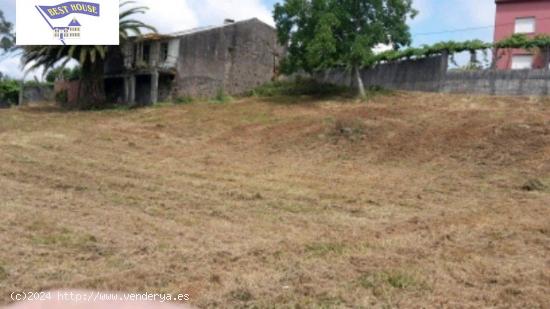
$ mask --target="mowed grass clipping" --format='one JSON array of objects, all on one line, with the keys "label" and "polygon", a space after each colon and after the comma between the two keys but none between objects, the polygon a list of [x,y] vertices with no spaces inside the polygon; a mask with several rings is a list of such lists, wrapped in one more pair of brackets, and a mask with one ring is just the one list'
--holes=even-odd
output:
[{"label": "mowed grass clipping", "polygon": [[550,302],[550,104],[544,99],[405,93],[379,94],[364,101],[332,94],[326,97],[286,96],[284,83],[274,88],[261,89],[254,97],[237,99],[220,104],[182,99],[183,104],[170,104],[135,110],[112,110],[88,112],[66,112],[47,106],[0,110],[0,304],[10,303],[9,292],[63,288],[162,293],[189,293],[192,304],[202,307],[382,307],[488,307],[545,308]]}]

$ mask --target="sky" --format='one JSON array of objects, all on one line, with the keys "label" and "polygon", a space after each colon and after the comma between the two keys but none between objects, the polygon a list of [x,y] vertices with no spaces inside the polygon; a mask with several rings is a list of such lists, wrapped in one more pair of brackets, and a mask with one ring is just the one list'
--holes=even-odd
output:
[{"label": "sky", "polygon": [[[413,45],[431,44],[439,41],[456,40],[480,39],[488,42],[492,41],[495,10],[494,0],[413,0],[413,6],[420,12],[416,18],[409,21],[413,38]],[[222,24],[225,18],[240,20],[256,17],[273,26],[271,14],[274,4],[282,1],[276,0],[137,0],[138,3],[150,7],[149,12],[142,17],[144,21],[155,26],[161,32],[174,32],[201,26]],[[22,72],[19,57],[15,56],[0,57],[0,72],[15,78],[21,78]],[[0,0],[0,8],[11,22],[15,22],[15,0]],[[36,76],[41,79],[41,72],[32,72],[29,77]],[[478,30],[463,30],[464,28],[486,27]]]}]

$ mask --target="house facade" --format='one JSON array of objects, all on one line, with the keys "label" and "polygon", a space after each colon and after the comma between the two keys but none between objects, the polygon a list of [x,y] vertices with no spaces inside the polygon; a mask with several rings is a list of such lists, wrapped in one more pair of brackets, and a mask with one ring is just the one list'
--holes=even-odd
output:
[{"label": "house facade", "polygon": [[187,97],[212,97],[221,91],[230,95],[245,93],[262,84],[270,81],[275,77],[282,49],[277,42],[276,29],[255,18],[238,22],[227,20],[220,26],[206,27],[164,35],[160,34],[151,34],[125,43],[119,48],[113,48],[108,54],[105,65],[106,78],[105,83],[108,100],[114,102],[144,105],[166,100]]},{"label": "house facade", "polygon": [[[499,41],[508,37],[514,34],[525,34],[529,36],[534,36],[538,34],[550,34],[550,1],[546,0],[496,0],[496,16],[494,40]],[[515,69],[541,69],[548,65],[546,62],[547,57],[540,51],[533,51],[517,49],[513,50],[501,50],[498,55],[497,68],[502,70]]]}]

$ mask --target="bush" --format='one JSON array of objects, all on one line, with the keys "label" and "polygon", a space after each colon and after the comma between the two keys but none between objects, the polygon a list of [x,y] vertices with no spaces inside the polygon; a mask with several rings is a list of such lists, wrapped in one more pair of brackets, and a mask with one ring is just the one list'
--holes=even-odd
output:
[{"label": "bush", "polygon": [[56,102],[62,105],[63,106],[67,104],[68,102],[68,94],[67,90],[61,90],[55,94],[55,98]]},{"label": "bush", "polygon": [[261,97],[290,96],[321,96],[342,95],[351,93],[349,88],[346,87],[329,84],[320,83],[312,79],[297,78],[295,81],[275,81],[258,87],[252,91],[251,95]]},{"label": "bush", "polygon": [[18,104],[20,88],[19,82],[15,80],[9,79],[5,79],[0,81],[0,104],[4,104],[11,105]]}]

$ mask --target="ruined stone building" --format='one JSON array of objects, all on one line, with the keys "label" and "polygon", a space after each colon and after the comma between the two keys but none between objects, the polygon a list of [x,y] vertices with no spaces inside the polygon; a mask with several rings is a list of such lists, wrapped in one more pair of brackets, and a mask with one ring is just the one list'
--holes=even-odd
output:
[{"label": "ruined stone building", "polygon": [[255,18],[238,22],[226,20],[224,25],[199,28],[171,34],[152,34],[132,40],[109,52],[106,62],[106,77],[105,82],[108,99],[112,102],[139,104],[143,105],[183,97],[213,97],[221,91],[230,95],[242,94],[261,84],[271,81],[275,77],[282,50],[277,41],[276,30],[270,26]]}]

